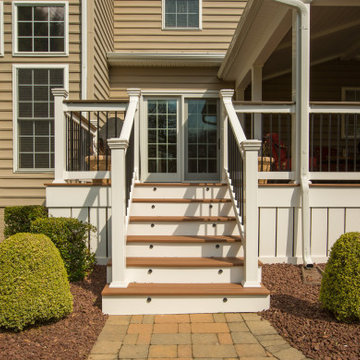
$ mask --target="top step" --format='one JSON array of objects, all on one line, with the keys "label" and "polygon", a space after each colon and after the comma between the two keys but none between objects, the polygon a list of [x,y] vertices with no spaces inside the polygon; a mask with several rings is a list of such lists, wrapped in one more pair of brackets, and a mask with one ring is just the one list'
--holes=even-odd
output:
[{"label": "top step", "polygon": [[134,190],[134,199],[145,199],[152,198],[175,199],[179,198],[184,199],[219,199],[230,198],[227,184],[217,183],[136,183]]}]

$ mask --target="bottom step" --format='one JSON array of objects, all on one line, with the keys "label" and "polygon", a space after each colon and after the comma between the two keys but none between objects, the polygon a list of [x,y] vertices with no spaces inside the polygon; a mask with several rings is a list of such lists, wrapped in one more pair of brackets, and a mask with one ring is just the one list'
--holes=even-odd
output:
[{"label": "bottom step", "polygon": [[174,284],[132,283],[126,288],[110,288],[107,284],[102,293],[102,309],[103,313],[111,315],[159,314],[209,313],[230,312],[255,312],[268,309],[270,304],[270,293],[263,285],[259,288],[243,288],[241,284]]}]

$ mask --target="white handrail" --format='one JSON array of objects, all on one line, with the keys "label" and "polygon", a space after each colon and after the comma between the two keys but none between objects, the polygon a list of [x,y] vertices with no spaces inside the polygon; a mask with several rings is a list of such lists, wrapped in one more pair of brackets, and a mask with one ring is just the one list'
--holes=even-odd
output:
[{"label": "white handrail", "polygon": [[310,104],[310,113],[319,113],[326,114],[324,113],[343,114],[360,114],[360,104],[344,103],[343,104],[339,103],[331,103],[327,104],[324,103],[320,104]]},{"label": "white handrail", "polygon": [[268,103],[264,102],[262,103],[254,102],[256,103],[246,102],[248,103],[233,104],[234,111],[237,113],[248,113],[259,114],[266,113],[270,114],[274,113],[279,114],[288,114],[295,113],[295,104],[284,104]]},{"label": "white handrail", "polygon": [[93,103],[86,101],[81,101],[67,102],[63,104],[63,111],[66,112],[95,112],[99,111],[102,112],[122,112],[126,111],[128,107],[128,103],[123,101],[115,102],[97,102],[95,99]]}]

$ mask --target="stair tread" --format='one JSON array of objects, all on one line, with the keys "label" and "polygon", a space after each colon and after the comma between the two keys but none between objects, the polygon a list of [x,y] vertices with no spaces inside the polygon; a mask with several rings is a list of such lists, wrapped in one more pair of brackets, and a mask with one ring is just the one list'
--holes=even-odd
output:
[{"label": "stair tread", "polygon": [[149,203],[157,202],[160,203],[226,203],[231,202],[231,199],[224,198],[220,199],[202,199],[182,198],[137,198],[132,200],[133,203],[144,203],[142,202]]},{"label": "stair tread", "polygon": [[102,296],[136,295],[141,296],[163,296],[167,295],[174,296],[202,296],[211,295],[215,296],[217,295],[221,296],[225,295],[229,296],[231,295],[238,296],[261,295],[266,296],[270,294],[269,290],[266,289],[263,284],[257,288],[245,288],[240,284],[231,283],[221,284],[196,284],[192,283],[186,284],[180,284],[164,283],[160,284],[156,283],[130,283],[127,288],[111,288],[107,284],[102,291]]},{"label": "stair tread", "polygon": [[130,222],[221,222],[234,221],[237,219],[232,216],[130,216]]},{"label": "stair tread", "polygon": [[127,237],[127,243],[141,243],[145,242],[158,243],[220,243],[224,243],[222,242],[229,243],[240,242],[242,237],[238,236],[183,236],[177,235],[179,236],[158,236],[136,235],[131,235]]},{"label": "stair tread", "polygon": [[201,258],[197,257],[128,257],[126,262],[128,267],[224,267],[243,266],[244,262],[244,259],[239,257],[229,257],[225,258],[219,257],[205,257]]},{"label": "stair tread", "polygon": [[206,186],[210,187],[213,186],[217,187],[222,186],[227,186],[227,184],[223,183],[136,183],[135,186],[138,187],[154,187],[154,186],[158,187],[165,186],[167,187],[171,186],[178,187],[189,186],[187,187],[196,186],[202,186],[200,187]]}]

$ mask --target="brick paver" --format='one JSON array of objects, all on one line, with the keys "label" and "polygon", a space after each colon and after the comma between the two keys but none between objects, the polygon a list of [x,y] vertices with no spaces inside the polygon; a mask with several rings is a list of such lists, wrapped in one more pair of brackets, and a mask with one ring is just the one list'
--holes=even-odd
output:
[{"label": "brick paver", "polygon": [[257,314],[249,313],[227,313],[225,314],[197,314],[161,315],[110,316],[107,321],[92,350],[88,360],[143,359],[162,360],[166,359],[173,360],[189,360],[193,359],[210,360],[233,360],[237,359],[246,360],[269,360],[273,359],[286,360],[303,360],[307,359],[301,352],[291,347],[276,331],[267,320],[262,320]]}]

